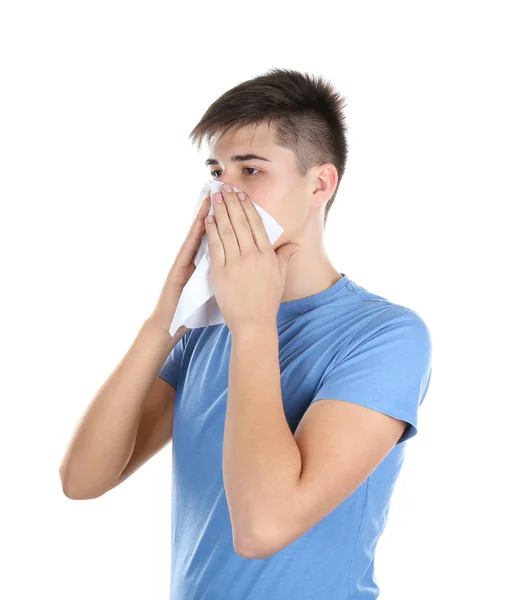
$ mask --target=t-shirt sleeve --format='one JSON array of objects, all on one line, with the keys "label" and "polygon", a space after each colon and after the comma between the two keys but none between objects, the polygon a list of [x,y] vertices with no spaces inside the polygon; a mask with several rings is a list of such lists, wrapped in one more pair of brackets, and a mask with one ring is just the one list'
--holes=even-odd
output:
[{"label": "t-shirt sleeve", "polygon": [[432,343],[429,331],[425,323],[417,313],[405,307],[399,309],[387,309],[368,322],[343,350],[338,353],[326,373],[311,403],[323,399],[336,399],[358,404],[384,413],[407,423],[406,429],[397,444],[416,436],[418,424],[418,410],[427,392],[432,372]]},{"label": "t-shirt sleeve", "polygon": [[163,365],[159,371],[158,376],[165,380],[176,390],[177,390],[181,364],[185,351],[186,338],[190,335],[190,331],[183,335],[182,337],[176,344],[165,360]]}]

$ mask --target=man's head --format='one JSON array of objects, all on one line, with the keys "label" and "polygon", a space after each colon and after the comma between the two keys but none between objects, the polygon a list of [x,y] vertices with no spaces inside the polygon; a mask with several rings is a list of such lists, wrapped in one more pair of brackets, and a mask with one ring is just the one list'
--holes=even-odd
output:
[{"label": "man's head", "polygon": [[[284,227],[286,240],[300,239],[307,226],[314,231],[317,226],[323,230],[346,166],[347,149],[345,117],[342,112],[346,101],[325,81],[291,70],[273,69],[265,74],[239,84],[225,93],[210,106],[191,133],[190,138],[200,146],[205,138],[210,146],[207,165],[214,179],[226,182],[246,192],[251,199],[266,210]],[[250,153],[268,160],[256,158],[239,159]]]}]

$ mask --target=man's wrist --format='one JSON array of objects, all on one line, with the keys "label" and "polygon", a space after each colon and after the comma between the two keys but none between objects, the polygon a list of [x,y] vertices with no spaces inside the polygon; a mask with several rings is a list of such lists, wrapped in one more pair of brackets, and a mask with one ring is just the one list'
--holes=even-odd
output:
[{"label": "man's wrist", "polygon": [[252,320],[241,323],[232,328],[230,332],[233,338],[246,339],[255,339],[264,335],[271,334],[278,335],[278,332],[276,319],[270,319],[265,320],[261,319]]}]

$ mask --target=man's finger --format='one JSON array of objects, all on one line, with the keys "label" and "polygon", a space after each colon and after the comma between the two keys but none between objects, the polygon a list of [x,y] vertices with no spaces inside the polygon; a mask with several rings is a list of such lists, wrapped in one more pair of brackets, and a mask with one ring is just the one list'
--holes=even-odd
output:
[{"label": "man's finger", "polygon": [[[199,208],[195,218],[191,226],[191,229],[195,228],[197,223],[200,219],[205,217],[208,213],[210,209],[209,207],[210,205],[210,201],[208,204],[208,211],[207,208],[207,199],[210,199],[210,195],[207,195],[204,199]],[[206,215],[205,213],[206,210]]]}]

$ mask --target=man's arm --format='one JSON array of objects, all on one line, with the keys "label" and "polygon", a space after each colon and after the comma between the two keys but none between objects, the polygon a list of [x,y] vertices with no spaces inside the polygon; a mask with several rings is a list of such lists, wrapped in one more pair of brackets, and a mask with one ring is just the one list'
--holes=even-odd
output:
[{"label": "man's arm", "polygon": [[[165,359],[184,334],[184,330],[178,330],[174,336],[169,335],[148,319],[144,323],[130,348],[113,372],[99,389],[82,418],[67,448],[59,469],[63,491],[68,497],[76,499],[88,499],[97,497],[114,487],[131,459],[136,442],[139,440],[139,465],[151,446],[156,446],[157,435],[163,440],[163,433],[158,434],[155,426],[150,430],[150,419],[157,420],[159,413],[164,414],[163,408],[148,406],[146,432],[141,429],[140,441],[137,436],[150,390]],[[140,446],[146,446],[141,453]]]},{"label": "man's arm", "polygon": [[277,327],[275,321],[268,327],[250,327],[233,332],[229,372],[229,387],[223,449],[223,477],[234,535],[234,546],[238,554],[246,558],[264,558],[270,556],[298,538],[343,502],[375,469],[399,440],[407,424],[386,414],[357,404],[329,399],[313,403],[306,412],[293,436],[286,420],[281,393]]},{"label": "man's arm", "polygon": [[232,343],[229,367],[229,384],[223,446],[223,476],[233,531],[235,549],[240,555],[251,558],[259,539],[277,537],[278,532],[269,530],[275,520],[271,518],[291,495],[298,481],[302,468],[300,452],[287,423],[281,397],[278,338],[277,326],[275,321],[266,327],[248,326],[232,331]]}]

